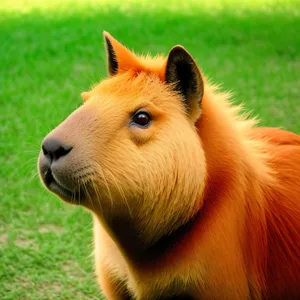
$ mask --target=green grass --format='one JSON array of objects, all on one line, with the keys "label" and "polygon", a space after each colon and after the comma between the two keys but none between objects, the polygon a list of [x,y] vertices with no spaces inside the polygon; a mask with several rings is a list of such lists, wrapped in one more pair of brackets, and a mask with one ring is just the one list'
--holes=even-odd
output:
[{"label": "green grass", "polygon": [[215,82],[222,84],[222,89],[234,91],[236,103],[244,102],[247,108],[260,117],[262,125],[277,126],[300,133],[300,4],[297,0],[283,1],[206,1],[186,0],[182,5],[180,0],[166,2],[150,0],[142,1],[89,1],[77,0],[17,1],[1,0],[0,7],[0,299],[99,299],[99,292],[93,276],[92,237],[92,218],[84,209],[65,204],[42,188],[36,173],[36,162],[41,141],[45,134],[60,122],[81,103],[80,93],[106,75],[105,56],[102,31],[106,30],[130,48],[141,53],[167,53],[174,44],[182,44],[191,52],[207,76]]}]

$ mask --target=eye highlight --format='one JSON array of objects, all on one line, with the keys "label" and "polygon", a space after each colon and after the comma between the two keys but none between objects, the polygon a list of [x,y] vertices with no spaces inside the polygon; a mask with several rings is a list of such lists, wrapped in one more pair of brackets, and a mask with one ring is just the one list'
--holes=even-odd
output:
[{"label": "eye highlight", "polygon": [[132,119],[130,123],[131,125],[135,125],[142,128],[146,128],[149,127],[151,122],[152,118],[150,114],[150,113],[141,110],[141,111],[136,112]]}]

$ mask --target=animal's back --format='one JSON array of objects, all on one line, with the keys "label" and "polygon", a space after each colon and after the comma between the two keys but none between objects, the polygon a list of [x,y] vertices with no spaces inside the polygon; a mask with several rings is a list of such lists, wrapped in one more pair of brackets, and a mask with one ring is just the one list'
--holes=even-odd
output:
[{"label": "animal's back", "polygon": [[257,138],[267,139],[270,144],[271,164],[276,173],[276,182],[268,186],[262,187],[265,193],[266,205],[265,209],[267,230],[267,246],[266,274],[265,274],[268,299],[282,299],[282,296],[292,299],[299,299],[300,291],[300,196],[300,136],[284,130],[273,128],[257,128],[253,130],[253,135]]},{"label": "animal's back", "polygon": [[278,146],[278,145],[283,146],[283,145],[290,146],[299,146],[300,148],[300,136],[292,132],[284,130],[278,128],[266,127],[257,127],[252,129],[252,135],[256,138],[261,138],[266,139],[268,140],[270,144]]}]

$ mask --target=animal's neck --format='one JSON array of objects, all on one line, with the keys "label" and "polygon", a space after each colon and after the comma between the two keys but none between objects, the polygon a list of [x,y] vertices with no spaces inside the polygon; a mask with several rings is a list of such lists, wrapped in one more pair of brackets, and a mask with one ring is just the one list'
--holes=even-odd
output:
[{"label": "animal's neck", "polygon": [[[251,122],[237,121],[230,111],[230,107],[226,107],[221,99],[220,103],[215,102],[219,99],[205,97],[203,105],[203,114],[197,125],[206,155],[208,176],[209,180],[206,187],[204,198],[204,203],[201,222],[205,224],[206,220],[215,220],[219,217],[213,213],[216,212],[220,213],[220,207],[227,206],[233,211],[232,217],[235,221],[232,226],[232,230],[228,229],[227,234],[234,234],[230,232],[238,232],[240,244],[244,252],[245,262],[251,274],[262,274],[262,268],[266,256],[262,249],[267,248],[266,241],[265,206],[263,195],[263,188],[268,182],[270,175],[263,152],[265,145],[254,139],[251,140],[252,129]],[[253,284],[256,285],[255,280],[261,281],[264,279],[256,277]],[[231,220],[230,218],[225,224],[230,224]]]},{"label": "animal's neck", "polygon": [[127,259],[137,267],[146,268],[152,264],[163,260],[176,245],[189,231],[191,231],[194,225],[200,219],[200,211],[193,216],[170,234],[163,235],[152,243],[145,243],[145,238],[140,233],[139,223],[129,217],[111,217],[107,222],[102,216],[101,222]]}]

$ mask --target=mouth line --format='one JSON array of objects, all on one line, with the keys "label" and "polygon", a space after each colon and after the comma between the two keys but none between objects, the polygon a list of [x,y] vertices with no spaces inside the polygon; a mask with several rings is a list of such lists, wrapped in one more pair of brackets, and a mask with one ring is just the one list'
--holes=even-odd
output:
[{"label": "mouth line", "polygon": [[57,182],[54,177],[51,171],[52,170],[48,170],[44,177],[45,186],[46,184],[47,188],[56,194],[58,194],[58,195],[68,199],[70,200],[73,198],[75,193],[68,189],[63,186]]}]

